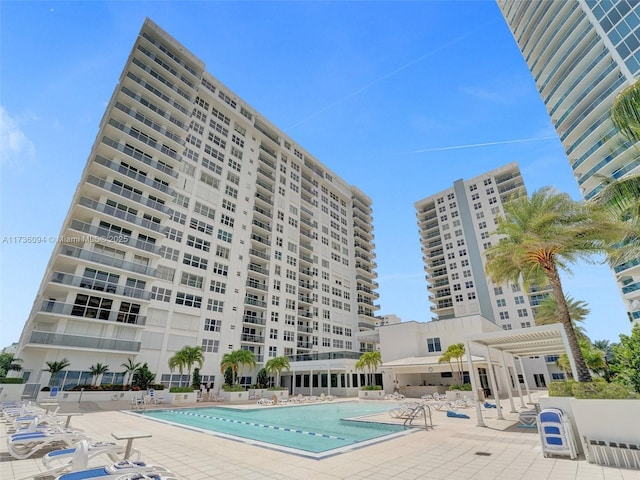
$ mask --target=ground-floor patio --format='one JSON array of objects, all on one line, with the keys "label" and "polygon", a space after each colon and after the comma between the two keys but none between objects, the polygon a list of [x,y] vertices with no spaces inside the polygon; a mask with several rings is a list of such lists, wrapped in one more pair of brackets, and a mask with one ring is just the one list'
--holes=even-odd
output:
[{"label": "ground-floor patio", "polygon": [[[540,479],[551,480],[640,480],[640,471],[599,466],[587,463],[583,458],[572,460],[566,457],[544,458],[535,428],[518,428],[518,413],[505,412],[503,421],[497,418],[495,409],[482,411],[486,427],[477,427],[474,408],[463,409],[470,419],[447,417],[445,411],[433,410],[434,429],[420,430],[408,435],[320,460],[315,460],[154,422],[115,410],[103,410],[116,405],[81,405],[84,415],[72,417],[72,426],[84,429],[93,439],[112,440],[111,432],[135,429],[147,433],[152,437],[135,440],[135,448],[140,450],[145,461],[163,465],[187,480],[216,479],[277,479],[281,480],[396,479],[461,480],[465,479],[492,480]],[[17,461],[10,457],[4,441],[0,444],[0,479],[23,479],[44,469],[39,457]],[[79,405],[64,405],[65,411],[77,411]],[[390,416],[381,414],[379,420],[392,421]],[[399,403],[387,401],[390,409]],[[534,392],[534,402],[540,393]],[[129,409],[125,404],[119,408]]]}]

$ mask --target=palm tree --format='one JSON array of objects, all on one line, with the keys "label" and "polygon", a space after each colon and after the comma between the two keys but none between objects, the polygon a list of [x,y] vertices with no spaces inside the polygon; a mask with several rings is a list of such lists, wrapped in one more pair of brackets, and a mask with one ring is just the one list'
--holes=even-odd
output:
[{"label": "palm tree", "polygon": [[376,350],[366,352],[361,355],[355,365],[356,370],[368,370],[367,383],[370,386],[372,382],[372,376],[375,371],[382,362],[380,352]]},{"label": "palm tree", "polygon": [[290,371],[290,362],[287,356],[279,356],[271,359],[265,364],[265,368],[267,372],[271,373],[275,372],[277,375],[276,383],[276,387],[280,387],[280,374],[283,370]]},{"label": "palm tree", "polygon": [[637,79],[634,83],[626,87],[618,93],[614,102],[611,112],[611,117],[614,124],[619,131],[628,139],[632,142],[640,142],[640,79]]},{"label": "palm tree", "polygon": [[58,373],[62,371],[70,365],[70,362],[65,358],[61,359],[63,360],[58,361],[44,362],[48,367],[42,371],[51,372],[51,375],[48,386],[51,387]]},{"label": "palm tree", "polygon": [[611,381],[612,377],[611,367],[610,362],[613,362],[615,358],[614,356],[613,345],[606,339],[599,340],[593,341],[593,348],[601,352],[604,360],[604,368],[603,377],[609,382]]},{"label": "palm tree", "polygon": [[245,366],[255,367],[257,363],[256,362],[254,353],[248,350],[240,349],[231,352],[224,355],[221,362],[221,372],[225,372],[227,368],[231,368],[235,384],[239,383],[240,374]]},{"label": "palm tree", "polygon": [[185,367],[187,370],[188,378],[191,378],[191,370],[196,363],[201,369],[204,362],[204,356],[201,346],[195,346],[193,347],[185,346],[168,360],[168,365],[172,372],[177,366],[181,376]]},{"label": "palm tree", "polygon": [[22,366],[19,364],[23,362],[22,359],[15,357],[13,353],[0,353],[0,370],[3,370],[5,372],[14,371],[18,372],[22,370]]},{"label": "palm tree", "polygon": [[455,344],[451,344],[444,353],[439,359],[439,363],[449,362],[453,373],[453,367],[451,361],[455,359],[457,362],[458,371],[460,380],[460,384],[464,383],[463,370],[462,358],[465,353],[465,348],[463,343],[459,343]]},{"label": "palm tree", "polygon": [[255,368],[257,364],[256,360],[255,355],[252,351],[244,349],[239,349],[237,354],[238,362],[238,370],[239,374],[237,380],[239,381],[242,376],[243,371],[245,367]]},{"label": "palm tree", "polygon": [[[590,311],[586,302],[576,300],[568,294],[565,299],[574,330],[579,340],[589,340],[587,335],[583,326],[576,324],[584,322]],[[536,325],[548,325],[562,322],[560,321],[558,305],[554,297],[550,295],[541,300],[535,311],[535,321]]]},{"label": "palm tree", "polygon": [[103,374],[107,372],[108,372],[109,368],[107,365],[104,365],[100,363],[96,363],[95,365],[91,365],[89,369],[90,374],[93,378],[92,383],[92,385],[97,384],[98,377]]},{"label": "palm tree", "polygon": [[135,363],[129,356],[126,363],[122,363],[121,365],[125,370],[126,375],[127,373],[127,380],[126,384],[130,386],[134,373],[142,367],[142,363]]},{"label": "palm tree", "polygon": [[518,283],[521,278],[527,288],[549,284],[558,306],[558,314],[567,336],[571,353],[576,365],[578,381],[584,382],[591,381],[591,375],[582,355],[566,302],[558,269],[569,270],[569,266],[581,260],[593,263],[590,256],[602,252],[619,237],[619,232],[614,226],[610,217],[594,205],[587,205],[572,200],[568,195],[549,188],[544,188],[533,193],[531,197],[523,195],[505,203],[505,217],[499,218],[495,234],[503,236],[498,243],[486,250],[487,259],[486,272],[493,282],[500,284],[507,282]]}]

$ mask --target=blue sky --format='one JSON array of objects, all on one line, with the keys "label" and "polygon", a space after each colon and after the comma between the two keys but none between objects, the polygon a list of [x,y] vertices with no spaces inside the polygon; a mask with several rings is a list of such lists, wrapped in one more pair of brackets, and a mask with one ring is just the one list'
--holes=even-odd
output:
[{"label": "blue sky", "polygon": [[[471,178],[515,160],[519,163],[529,192],[550,185],[579,199],[576,181],[529,72],[495,1],[368,2],[191,2],[187,1],[143,2],[3,2],[0,6],[0,238],[0,348],[18,339],[35,297],[54,244],[11,244],[6,237],[58,235],[107,104],[145,16],[152,19],[207,64],[207,70],[347,182],[356,185],[373,199],[381,314],[395,313],[405,320],[429,321],[430,317],[414,202],[450,187],[455,180]],[[592,339],[618,340],[618,334],[631,331],[611,270],[602,265],[580,265],[574,267],[573,276],[563,275],[566,293],[589,304],[591,313],[584,325]]]}]

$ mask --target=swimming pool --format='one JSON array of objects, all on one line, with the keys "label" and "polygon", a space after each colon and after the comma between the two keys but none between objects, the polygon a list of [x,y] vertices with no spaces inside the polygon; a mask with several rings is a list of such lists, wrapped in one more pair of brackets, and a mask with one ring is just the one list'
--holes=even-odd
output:
[{"label": "swimming pool", "polygon": [[219,407],[156,410],[138,413],[148,418],[212,434],[314,458],[321,458],[409,433],[412,429],[406,429],[402,426],[368,421],[364,417],[389,411],[390,405],[364,402],[337,402],[329,403],[269,408],[242,409]]}]

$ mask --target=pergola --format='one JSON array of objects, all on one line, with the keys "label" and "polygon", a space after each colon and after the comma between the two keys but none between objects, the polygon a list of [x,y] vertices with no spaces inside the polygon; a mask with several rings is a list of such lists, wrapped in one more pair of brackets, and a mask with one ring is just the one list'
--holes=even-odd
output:
[{"label": "pergola", "polygon": [[[516,413],[508,371],[509,367],[512,366],[515,374],[515,359],[517,358],[523,373],[522,357],[541,355],[562,354],[567,352],[574,378],[577,374],[576,368],[564,328],[561,324],[553,324],[517,330],[487,333],[470,336],[465,338],[466,347],[468,352],[485,357],[488,365],[488,375],[494,395],[499,419],[503,419],[494,368],[494,364],[502,369],[504,384],[506,385],[512,412]],[[475,401],[478,421],[478,426],[486,426],[483,419],[478,393],[479,380],[471,362],[468,360],[468,364]],[[525,407],[521,388],[516,374],[514,376],[522,407]],[[525,375],[523,375],[526,390],[531,404],[530,390]]]}]

